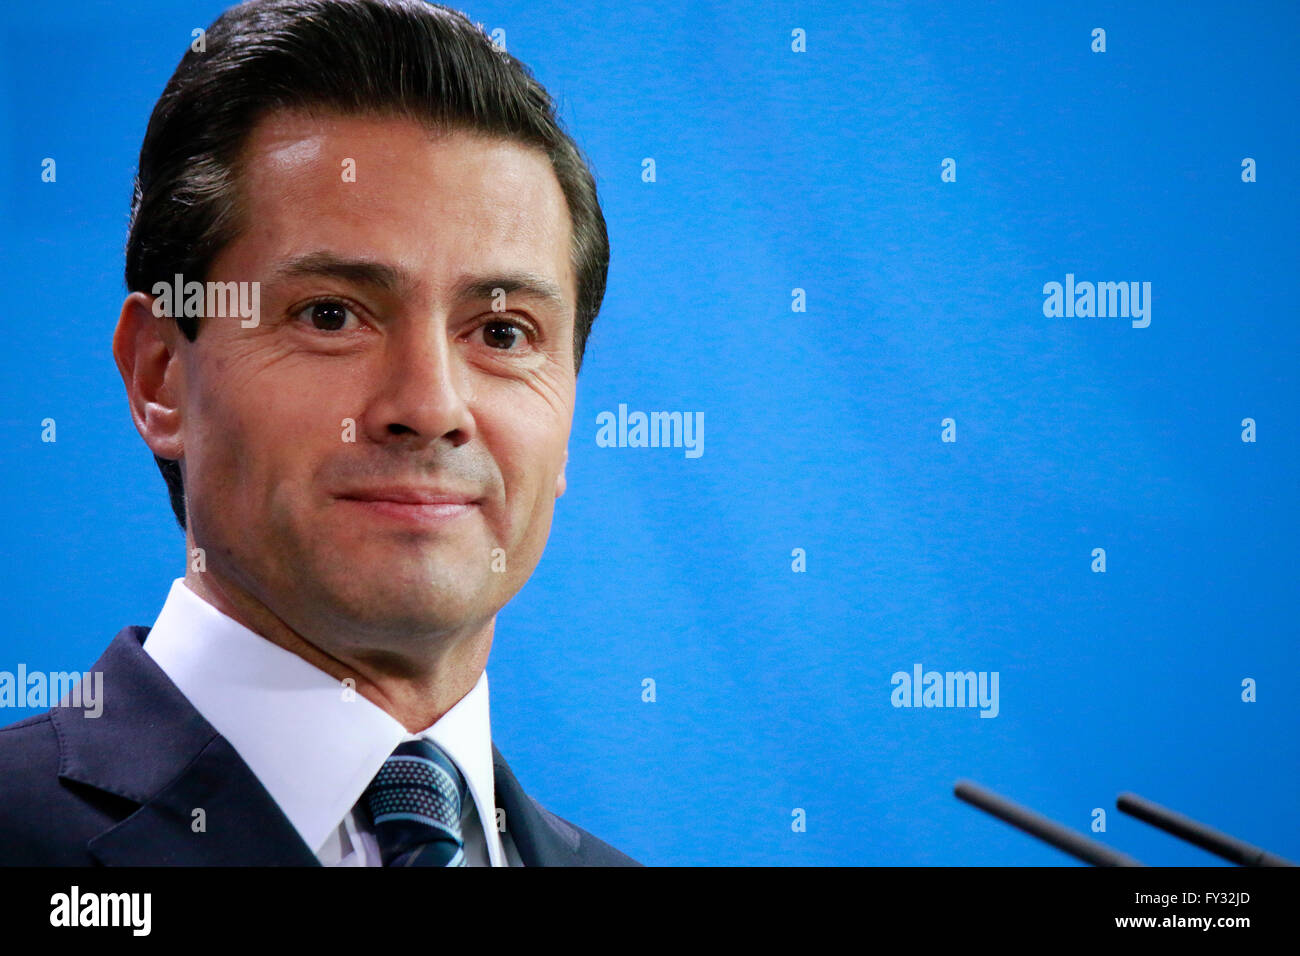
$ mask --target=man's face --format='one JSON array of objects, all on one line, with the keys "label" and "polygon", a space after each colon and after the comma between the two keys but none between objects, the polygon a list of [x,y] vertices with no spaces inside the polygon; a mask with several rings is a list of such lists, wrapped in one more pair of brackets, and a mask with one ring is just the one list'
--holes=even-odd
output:
[{"label": "man's face", "polygon": [[[257,124],[244,150],[241,164],[242,234],[215,259],[208,281],[260,282],[260,323],[244,329],[239,318],[203,318],[196,343],[182,345],[182,436],[190,528],[208,563],[307,639],[397,650],[401,640],[480,629],[519,590],[540,560],[560,493],[575,396],[573,330],[576,282],[570,264],[570,223],[563,193],[545,155],[514,143],[457,132],[438,137],[408,120],[280,112]],[[557,292],[556,302],[518,281]]]}]

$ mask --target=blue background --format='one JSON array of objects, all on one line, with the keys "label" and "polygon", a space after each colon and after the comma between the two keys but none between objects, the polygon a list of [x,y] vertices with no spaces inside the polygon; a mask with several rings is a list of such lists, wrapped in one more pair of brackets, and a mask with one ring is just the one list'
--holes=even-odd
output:
[{"label": "blue background", "polygon": [[[1115,794],[1129,789],[1288,857],[1300,860],[1296,620],[1297,72],[1300,16],[1294,3],[623,4],[500,2],[469,7],[550,89],[596,172],[613,245],[609,287],[580,378],[565,494],[539,571],[500,616],[489,669],[495,739],[532,796],[642,861],[653,864],[1070,864],[1070,859],[953,798],[953,781],[967,777],[1086,833],[1094,806],[1109,812],[1103,841],[1150,863],[1213,865],[1218,860],[1116,812]],[[123,296],[122,255],[136,155],[152,106],[197,26],[207,26],[224,3],[6,4],[0,18],[1,280],[12,296],[0,359],[0,582],[8,624],[0,638],[0,670],[86,670],[123,625],[152,623],[185,556],[160,477],[131,423],[109,342]],[[892,673],[924,668],[1000,672],[1000,713],[891,707]],[[704,451],[596,447],[596,414],[618,408],[704,412]],[[1116,318],[1045,318],[1042,285],[1077,279],[1152,282],[1151,327]],[[1258,183],[1241,182],[1242,158],[1258,161]],[[1090,52],[1092,28],[1106,28],[1107,53]],[[1244,417],[1258,421],[1258,443],[1240,441]],[[1091,572],[1092,548],[1107,549],[1107,573]],[[44,417],[57,419],[57,443],[41,443]],[[40,181],[45,156],[57,159],[57,183]],[[1258,681],[1258,702],[1241,702],[1244,677]],[[957,160],[957,182],[940,182],[943,158]],[[807,573],[791,572],[792,549],[807,550]],[[958,442],[939,440],[945,417],[957,420]],[[791,52],[792,29],[807,31],[807,53]],[[807,290],[807,313],[791,311],[793,288]],[[657,182],[641,181],[643,158],[656,159]],[[642,679],[657,681],[657,701],[641,701]],[[806,810],[807,832],[792,831],[792,809]]]}]

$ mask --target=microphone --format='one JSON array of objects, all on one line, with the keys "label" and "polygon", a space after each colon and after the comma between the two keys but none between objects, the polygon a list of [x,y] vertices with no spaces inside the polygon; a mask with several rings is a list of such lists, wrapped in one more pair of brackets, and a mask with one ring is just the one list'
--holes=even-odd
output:
[{"label": "microphone", "polygon": [[1281,857],[1228,835],[1132,793],[1124,792],[1117,797],[1117,808],[1136,818],[1241,866],[1295,867],[1295,864]]},{"label": "microphone", "polygon": [[1095,866],[1145,866],[1138,861],[1105,845],[1081,835],[1045,817],[966,780],[959,780],[954,787],[954,794],[960,799],[1085,862]]}]

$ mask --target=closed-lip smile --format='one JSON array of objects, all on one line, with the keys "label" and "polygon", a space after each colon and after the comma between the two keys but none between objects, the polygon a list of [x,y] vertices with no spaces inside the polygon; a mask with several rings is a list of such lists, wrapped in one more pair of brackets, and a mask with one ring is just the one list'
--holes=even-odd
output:
[{"label": "closed-lip smile", "polygon": [[414,529],[433,530],[472,514],[480,507],[481,499],[473,494],[416,486],[383,486],[352,490],[336,497],[369,518]]},{"label": "closed-lip smile", "polygon": [[388,502],[406,505],[463,505],[476,504],[479,500],[475,495],[411,486],[384,486],[350,491],[337,496],[341,498],[366,502]]}]

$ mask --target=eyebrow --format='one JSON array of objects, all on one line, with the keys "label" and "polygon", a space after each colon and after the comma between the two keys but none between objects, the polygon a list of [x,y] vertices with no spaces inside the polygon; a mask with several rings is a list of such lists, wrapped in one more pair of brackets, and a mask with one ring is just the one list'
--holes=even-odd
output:
[{"label": "eyebrow", "polygon": [[[315,252],[292,258],[274,270],[273,278],[330,277],[372,287],[397,295],[417,284],[411,274],[405,270],[383,263],[368,260],[350,259],[323,252]],[[508,295],[522,295],[562,309],[567,309],[567,302],[561,289],[549,278],[529,271],[514,271],[495,275],[462,277],[452,289],[454,299],[472,301],[493,298],[498,288]]]}]

